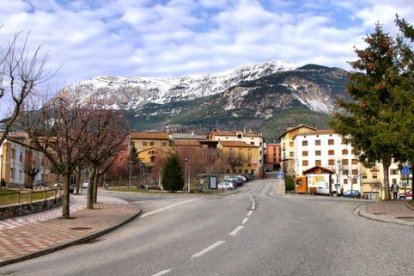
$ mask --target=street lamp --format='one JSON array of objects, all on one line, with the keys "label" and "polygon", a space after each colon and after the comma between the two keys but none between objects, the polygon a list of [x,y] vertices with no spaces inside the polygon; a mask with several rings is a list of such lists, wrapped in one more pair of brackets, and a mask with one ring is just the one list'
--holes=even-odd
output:
[{"label": "street lamp", "polygon": [[184,160],[185,162],[185,167],[184,180],[187,180],[187,192],[190,193],[190,187],[189,172],[188,163],[188,159],[186,156]]}]

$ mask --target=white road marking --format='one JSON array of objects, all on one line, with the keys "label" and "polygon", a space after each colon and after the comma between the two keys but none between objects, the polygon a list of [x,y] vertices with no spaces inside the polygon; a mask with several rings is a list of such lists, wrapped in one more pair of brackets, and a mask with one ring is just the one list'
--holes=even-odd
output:
[{"label": "white road marking", "polygon": [[244,228],[244,226],[240,226],[236,227],[230,234],[229,232],[229,235],[234,236],[236,236],[238,232]]},{"label": "white road marking", "polygon": [[248,221],[248,217],[244,218],[244,220],[242,222],[242,224],[244,224]]},{"label": "white road marking", "polygon": [[188,200],[174,204],[158,209],[144,214],[140,217],[142,218],[158,213],[171,208],[184,204],[197,200],[195,199],[190,199],[192,200]]},{"label": "white road marking", "polygon": [[192,258],[193,260],[193,258],[197,258],[203,255],[219,246],[225,243],[225,241],[218,241],[208,247],[193,255]]},{"label": "white road marking", "polygon": [[152,275],[153,276],[159,276],[164,275],[170,272],[172,269],[165,269],[167,270],[163,270],[157,273]]},{"label": "white road marking", "polygon": [[247,216],[250,216],[253,212],[251,209],[247,214]]}]

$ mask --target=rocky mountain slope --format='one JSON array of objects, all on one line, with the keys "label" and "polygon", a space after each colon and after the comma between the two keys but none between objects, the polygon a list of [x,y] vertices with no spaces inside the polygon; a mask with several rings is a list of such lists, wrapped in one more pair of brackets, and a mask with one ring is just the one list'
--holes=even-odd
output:
[{"label": "rocky mountain slope", "polygon": [[223,129],[237,128],[241,129],[245,127],[263,132],[268,141],[277,140],[279,135],[288,127],[296,124],[303,123],[321,128],[328,127],[327,120],[330,113],[335,110],[335,100],[345,97],[345,86],[347,82],[347,72],[341,69],[314,65],[307,65],[294,69],[289,69],[284,65],[275,62],[261,64],[251,67],[245,67],[229,73],[209,75],[195,78],[163,79],[134,78],[130,79],[113,78],[107,77],[94,79],[69,88],[70,93],[75,93],[85,99],[92,96],[111,99],[110,108],[124,109],[131,120],[135,129],[147,129],[158,128],[168,125],[175,125],[206,129],[218,128]]},{"label": "rocky mountain slope", "polygon": [[117,109],[136,109],[141,107],[147,103],[154,103],[163,104],[175,101],[186,101],[209,96],[221,93],[234,86],[244,81],[254,80],[275,73],[293,69],[293,65],[277,62],[267,62],[265,63],[243,67],[230,72],[219,73],[200,76],[192,76],[177,78],[148,78],[142,77],[124,78],[108,76],[104,76],[98,77],[69,86],[65,92],[78,94],[83,101],[91,97],[103,98],[110,101],[109,107]]}]

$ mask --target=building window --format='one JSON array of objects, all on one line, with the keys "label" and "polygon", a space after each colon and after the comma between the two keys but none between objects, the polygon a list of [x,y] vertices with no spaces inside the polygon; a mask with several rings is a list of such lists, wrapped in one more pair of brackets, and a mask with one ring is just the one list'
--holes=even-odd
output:
[{"label": "building window", "polygon": [[391,169],[390,172],[391,175],[397,175],[398,174],[398,170],[394,169]]},{"label": "building window", "polygon": [[342,159],[342,165],[348,165],[348,159]]},{"label": "building window", "polygon": [[347,155],[348,154],[348,150],[347,149],[343,149],[342,152],[343,155]]},{"label": "building window", "polygon": [[352,179],[352,183],[355,184],[357,184],[357,179]]},{"label": "building window", "polygon": [[320,146],[321,144],[321,140],[315,140],[315,144],[316,146]]},{"label": "building window", "polygon": [[328,145],[334,145],[334,139],[328,139]]},{"label": "building window", "polygon": [[22,162],[23,162],[23,154],[24,153],[20,152],[19,157],[19,161]]},{"label": "building window", "polygon": [[11,150],[11,158],[16,159],[16,151],[13,147]]},{"label": "building window", "polygon": [[164,147],[168,145],[167,144],[166,142],[162,142],[162,146]]},{"label": "building window", "polygon": [[259,144],[260,148],[262,146],[262,142],[260,142]]},{"label": "building window", "polygon": [[152,156],[150,157],[151,163],[154,163],[156,158],[154,157],[156,156]]},{"label": "building window", "polygon": [[149,144],[147,142],[143,142],[143,146],[147,146]]},{"label": "building window", "polygon": [[293,157],[294,155],[295,154],[291,151],[289,154],[290,157]]},{"label": "building window", "polygon": [[348,175],[349,171],[348,170],[344,170],[342,171],[343,175]]},{"label": "building window", "polygon": [[343,182],[344,184],[348,184],[348,179],[344,179]]},{"label": "building window", "polygon": [[302,155],[304,156],[308,156],[308,151],[302,151]]},{"label": "building window", "polygon": [[294,142],[292,141],[290,142],[289,143],[290,147],[293,147],[294,146]]},{"label": "building window", "polygon": [[14,168],[10,168],[10,177],[14,179],[15,176],[15,172]]},{"label": "building window", "polygon": [[251,169],[250,173],[253,175],[254,173],[254,169]]},{"label": "building window", "polygon": [[237,135],[238,139],[241,139],[243,137],[241,136],[243,135],[239,134]]},{"label": "building window", "polygon": [[302,162],[302,166],[308,166],[308,161],[307,160],[303,160]]},{"label": "building window", "polygon": [[373,173],[372,176],[373,179],[377,179],[377,173]]},{"label": "building window", "polygon": [[149,144],[150,146],[154,146],[154,142],[150,142]]},{"label": "building window", "polygon": [[307,146],[308,145],[308,141],[307,140],[303,140],[305,141],[302,141],[302,146]]},{"label": "building window", "polygon": [[363,179],[367,179],[368,177],[367,178],[367,173],[363,173],[362,176]]},{"label": "building window", "polygon": [[334,155],[335,153],[335,151],[333,150],[328,150],[328,155]]},{"label": "building window", "polygon": [[358,175],[358,170],[354,169],[353,171],[352,169],[352,175]]},{"label": "building window", "polygon": [[352,164],[354,165],[358,164],[358,160],[356,159],[352,159]]},{"label": "building window", "polygon": [[318,156],[322,155],[321,154],[321,152],[322,151],[319,150],[315,151],[315,155]]},{"label": "building window", "polygon": [[331,159],[329,159],[328,164],[331,165],[335,165],[335,160]]},{"label": "building window", "polygon": [[251,145],[254,145],[254,142],[250,142]]},{"label": "building window", "polygon": [[315,160],[315,165],[317,166],[321,166],[321,160]]}]

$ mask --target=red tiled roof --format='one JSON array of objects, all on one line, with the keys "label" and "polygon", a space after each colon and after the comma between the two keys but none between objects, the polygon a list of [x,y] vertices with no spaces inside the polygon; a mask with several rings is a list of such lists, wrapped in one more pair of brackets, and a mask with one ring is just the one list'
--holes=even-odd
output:
[{"label": "red tiled roof", "polygon": [[169,140],[169,133],[167,132],[131,132],[130,135],[131,139],[140,139],[157,140]]},{"label": "red tiled roof", "polygon": [[237,141],[220,141],[220,144],[224,147],[237,147],[254,148],[258,148],[258,146],[248,144],[243,142]]}]

